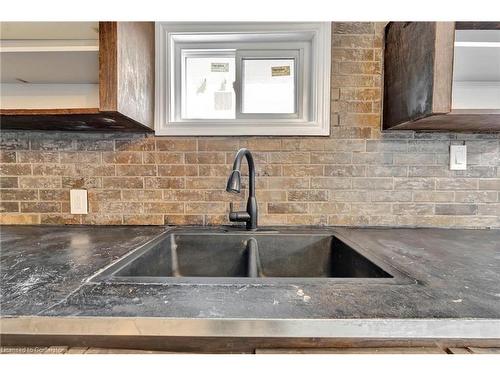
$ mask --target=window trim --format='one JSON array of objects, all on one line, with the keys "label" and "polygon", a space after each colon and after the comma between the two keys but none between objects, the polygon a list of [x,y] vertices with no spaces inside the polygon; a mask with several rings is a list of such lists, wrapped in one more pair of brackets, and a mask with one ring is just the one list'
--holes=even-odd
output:
[{"label": "window trim", "polygon": [[[155,115],[155,135],[186,136],[325,136],[330,135],[330,112],[331,22],[303,23],[292,22],[268,23],[186,23],[156,22]],[[309,121],[304,121],[304,115],[293,118],[279,118],[273,119],[268,116],[232,120],[184,120],[174,119],[173,115],[180,112],[170,111],[176,104],[174,98],[171,94],[176,88],[171,76],[175,67],[175,49],[184,44],[190,42],[190,38],[199,34],[215,35],[220,41],[216,44],[218,49],[227,42],[227,34],[237,35],[240,40],[248,44],[248,48],[253,48],[261,41],[257,40],[248,42],[249,35],[258,35],[262,42],[269,39],[270,33],[278,37],[282,46],[291,41],[303,41],[310,37],[311,43],[311,61],[304,61],[302,66],[310,71],[310,92],[305,95],[298,94],[298,99],[303,101],[307,94],[308,105],[301,103]]]}]

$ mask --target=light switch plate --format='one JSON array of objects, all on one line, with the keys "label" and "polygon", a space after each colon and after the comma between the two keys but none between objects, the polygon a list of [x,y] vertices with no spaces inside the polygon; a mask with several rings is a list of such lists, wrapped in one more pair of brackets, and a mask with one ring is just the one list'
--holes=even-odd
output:
[{"label": "light switch plate", "polygon": [[451,145],[450,148],[450,170],[466,170],[467,168],[467,154],[466,145]]},{"label": "light switch plate", "polygon": [[71,214],[88,214],[88,207],[87,190],[83,189],[70,189],[70,210]]}]

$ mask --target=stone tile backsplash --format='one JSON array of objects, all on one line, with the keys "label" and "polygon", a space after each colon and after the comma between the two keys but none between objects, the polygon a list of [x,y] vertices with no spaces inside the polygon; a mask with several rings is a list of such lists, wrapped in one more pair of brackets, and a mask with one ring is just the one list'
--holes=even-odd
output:
[{"label": "stone tile backsplash", "polygon": [[[244,203],[244,196],[225,193],[225,185],[236,149],[247,146],[254,152],[257,164],[257,185],[260,225],[345,225],[364,226],[500,227],[500,134],[418,133],[407,131],[380,133],[382,50],[383,23],[334,23],[332,46],[331,137],[187,137],[183,138],[117,134],[29,132],[3,131],[1,135],[0,168],[0,198],[1,224],[183,224],[212,225],[226,223],[229,201]],[[71,215],[69,211],[69,188],[87,188],[89,192],[89,215]],[[464,171],[449,171],[449,144],[465,142],[468,148],[468,169]]]}]

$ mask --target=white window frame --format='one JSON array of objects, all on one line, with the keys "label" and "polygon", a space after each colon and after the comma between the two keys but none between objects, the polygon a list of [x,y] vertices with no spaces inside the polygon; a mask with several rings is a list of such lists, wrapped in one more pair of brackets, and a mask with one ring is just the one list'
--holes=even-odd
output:
[{"label": "white window frame", "polygon": [[[331,59],[331,22],[300,23],[296,22],[268,23],[182,23],[156,22],[155,115],[155,135],[186,136],[324,136],[330,135],[330,81]],[[209,48],[236,51],[236,83],[241,82],[241,66],[238,62],[247,57],[283,57],[279,51],[293,51],[298,62],[295,67],[296,87],[296,96],[295,114],[241,114],[241,96],[237,94],[237,119],[204,119],[196,120],[182,119],[180,102],[181,94],[180,84],[182,77],[181,64],[176,60],[182,59],[180,51],[187,47],[201,50]],[[236,84],[235,91],[242,89]]]}]

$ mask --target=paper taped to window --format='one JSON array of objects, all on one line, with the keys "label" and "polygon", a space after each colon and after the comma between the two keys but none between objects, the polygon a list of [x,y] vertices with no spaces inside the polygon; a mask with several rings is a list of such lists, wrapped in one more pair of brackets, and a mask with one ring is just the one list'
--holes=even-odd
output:
[{"label": "paper taped to window", "polygon": [[271,67],[271,72],[273,77],[276,76],[290,76],[290,66],[288,65],[284,66],[277,66]]},{"label": "paper taped to window", "polygon": [[211,63],[211,72],[229,72],[229,63]]}]

